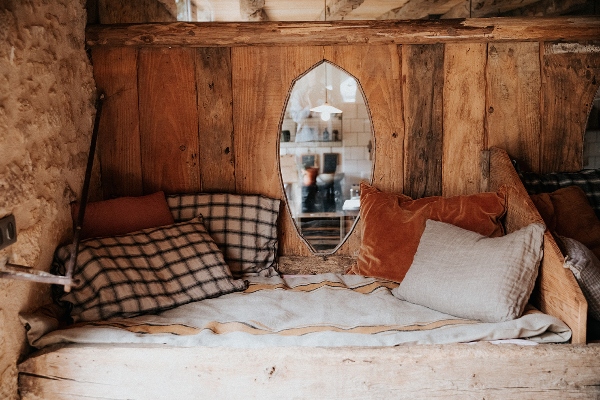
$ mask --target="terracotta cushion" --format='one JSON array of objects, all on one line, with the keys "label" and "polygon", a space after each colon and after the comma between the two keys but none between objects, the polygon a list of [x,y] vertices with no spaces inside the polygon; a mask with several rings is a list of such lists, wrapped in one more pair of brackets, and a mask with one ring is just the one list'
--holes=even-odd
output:
[{"label": "terracotta cushion", "polygon": [[[87,203],[83,223],[80,235],[80,239],[115,236],[129,233],[144,229],[174,224],[174,220],[167,203],[163,191],[148,195],[136,197],[124,197],[102,201]],[[73,221],[77,220],[79,205],[73,203],[72,210]]]},{"label": "terracotta cushion", "polygon": [[348,272],[350,273],[386,279],[401,282],[411,265],[427,220],[431,219],[452,224],[465,229],[490,237],[502,236],[504,232],[501,220],[506,211],[506,194],[503,187],[498,193],[483,193],[445,198],[437,196],[414,200],[404,195],[383,192],[365,183],[361,183],[361,206],[360,215],[362,227],[362,241],[356,265]]},{"label": "terracotta cushion", "polygon": [[584,191],[579,186],[569,186],[571,187],[562,188],[550,193],[543,193],[531,196],[532,200],[550,231],[562,236],[573,239],[580,242],[588,248],[600,259],[600,221],[592,208]]}]

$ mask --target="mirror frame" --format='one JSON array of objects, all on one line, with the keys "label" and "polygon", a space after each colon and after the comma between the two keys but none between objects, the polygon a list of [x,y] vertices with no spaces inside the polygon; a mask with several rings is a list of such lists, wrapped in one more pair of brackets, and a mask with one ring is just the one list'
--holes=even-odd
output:
[{"label": "mirror frame", "polygon": [[276,148],[277,154],[277,165],[279,177],[280,188],[287,213],[287,217],[290,219],[297,236],[307,247],[314,256],[330,256],[335,254],[347,241],[354,231],[360,219],[360,210],[352,225],[344,237],[334,248],[329,251],[317,251],[301,233],[299,228],[293,217],[290,207],[283,180],[281,168],[281,133],[287,107],[294,87],[297,82],[322,64],[328,63],[332,66],[337,68],[347,74],[355,80],[362,96],[365,106],[370,124],[371,138],[372,145],[371,150],[371,170],[368,183],[372,185],[374,178],[374,174],[376,163],[376,138],[372,115],[365,92],[359,79],[348,71],[332,61],[323,58],[292,80],[287,92],[280,117],[277,134],[277,144]]}]

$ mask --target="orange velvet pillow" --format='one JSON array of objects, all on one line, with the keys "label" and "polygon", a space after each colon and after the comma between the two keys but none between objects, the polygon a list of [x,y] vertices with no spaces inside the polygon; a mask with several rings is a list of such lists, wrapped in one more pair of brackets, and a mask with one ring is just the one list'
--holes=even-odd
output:
[{"label": "orange velvet pillow", "polygon": [[570,238],[580,242],[588,248],[600,259],[600,221],[595,214],[583,190],[577,186],[572,186],[559,189],[551,193],[543,193],[531,196],[531,198],[550,231],[562,236]]},{"label": "orange velvet pillow", "polygon": [[[150,195],[135,197],[123,197],[109,200],[87,203],[84,218],[80,235],[80,239],[114,236],[133,232],[143,229],[174,224],[174,220],[162,191]],[[73,221],[77,220],[79,209],[79,204],[74,204],[71,209]]]},{"label": "orange velvet pillow", "polygon": [[363,182],[361,186],[361,206],[360,213],[362,228],[362,241],[356,265],[351,269],[350,273],[381,278],[401,282],[411,265],[427,220],[431,219],[452,224],[465,229],[477,232],[488,237],[498,237],[504,234],[501,219],[505,213],[506,194],[503,189],[497,193],[485,193],[445,198],[437,196],[413,200],[408,196],[383,192]]}]

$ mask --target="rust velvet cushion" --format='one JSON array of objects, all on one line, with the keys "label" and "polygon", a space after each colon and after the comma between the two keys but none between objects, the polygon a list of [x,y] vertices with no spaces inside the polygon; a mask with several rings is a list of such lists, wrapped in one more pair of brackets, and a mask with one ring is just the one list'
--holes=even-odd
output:
[{"label": "rust velvet cushion", "polygon": [[552,232],[565,237],[573,239],[580,242],[588,248],[600,259],[600,221],[597,217],[584,191],[579,186],[569,186],[571,187],[562,188],[550,193],[543,193],[530,196],[543,219],[548,229]]},{"label": "rust velvet cushion", "polygon": [[490,237],[502,236],[504,232],[501,220],[506,210],[506,194],[503,188],[497,194],[492,192],[444,198],[437,196],[414,200],[405,195],[383,192],[363,182],[361,186],[361,208],[360,213],[362,228],[362,241],[357,262],[349,273],[386,279],[401,282],[411,265],[425,227],[427,219],[445,222]]},{"label": "rust velvet cushion", "polygon": [[[87,203],[80,236],[81,239],[108,237],[130,233],[139,230],[174,224],[174,220],[163,191],[148,195],[136,197],[126,197]],[[79,204],[73,204],[72,211],[73,222],[78,218]]]}]

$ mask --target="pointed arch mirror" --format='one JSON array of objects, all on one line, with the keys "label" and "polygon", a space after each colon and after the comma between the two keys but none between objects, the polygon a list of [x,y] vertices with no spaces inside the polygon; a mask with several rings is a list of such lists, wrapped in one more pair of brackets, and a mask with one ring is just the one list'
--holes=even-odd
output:
[{"label": "pointed arch mirror", "polygon": [[282,119],[279,142],[281,179],[286,197],[286,204],[299,234],[314,253],[330,254],[336,251],[350,234],[357,220],[360,206],[359,193],[359,183],[364,180],[371,182],[373,167],[373,131],[369,113],[361,86],[356,78],[330,62],[323,60],[293,82]]}]

